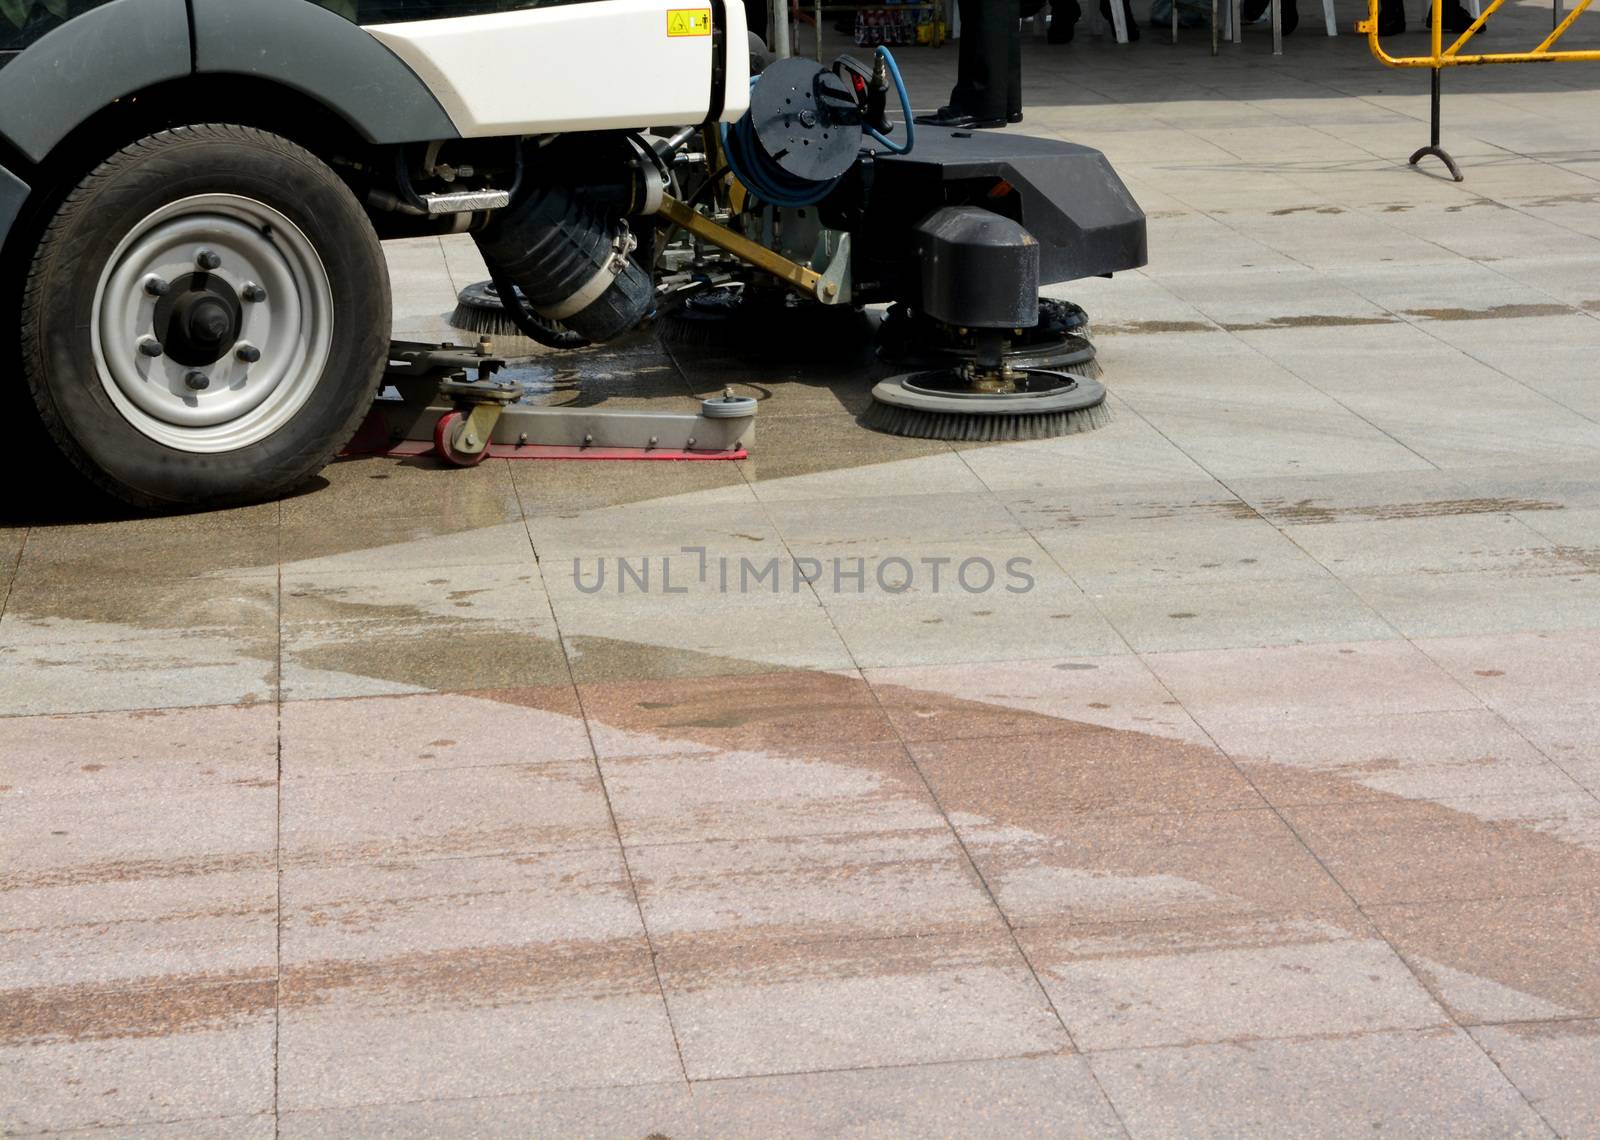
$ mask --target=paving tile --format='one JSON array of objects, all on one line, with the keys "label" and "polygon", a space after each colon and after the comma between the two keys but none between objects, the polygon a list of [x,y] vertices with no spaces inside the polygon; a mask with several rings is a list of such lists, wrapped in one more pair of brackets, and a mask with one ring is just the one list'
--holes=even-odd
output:
[{"label": "paving tile", "polygon": [[489,1140],[523,1140],[530,1136],[695,1136],[690,1089],[680,1076],[675,1084],[645,1084],[608,1088],[590,1088],[417,1101],[396,1101],[345,1108],[280,1112],[277,1135],[287,1140],[341,1140],[353,1136],[453,1137],[471,1136]]},{"label": "paving tile", "polygon": [[1518,706],[1503,714],[1511,725],[1572,778],[1593,794],[1600,795],[1600,704],[1575,703],[1570,705],[1546,706]]},{"label": "paving tile", "polygon": [[1425,655],[1402,641],[1373,642],[1146,655],[1145,662],[1203,726],[1231,722],[1303,723],[1345,719],[1358,715],[1473,709],[1479,704]]},{"label": "paving tile", "polygon": [[1138,657],[1124,656],[894,668],[865,670],[865,675],[898,733],[907,741],[1041,735],[1089,724],[1199,743],[1207,738]]},{"label": "paving tile", "polygon": [[1531,630],[1593,630],[1600,626],[1600,580],[1582,564],[1564,568],[1557,564],[1545,573],[1491,571],[1454,573],[1420,579],[1411,575],[1349,578],[1348,585],[1370,606],[1407,637],[1421,639]]},{"label": "paving tile", "polygon": [[203,526],[195,521],[208,515],[107,524],[33,528],[17,571],[17,582],[26,584],[34,578],[47,576],[59,585],[189,578],[206,574],[251,572],[263,576],[271,576],[278,561],[278,536],[275,518],[247,515],[244,519],[223,517]]},{"label": "paving tile", "polygon": [[[534,461],[508,464],[525,516],[531,519],[550,514],[570,514],[662,498],[664,490],[677,495],[702,497],[726,495],[741,502],[750,491],[742,474],[743,464],[735,462],[699,462],[663,464],[652,462],[592,462],[558,463]],[[670,468],[670,481],[664,483],[663,467]]]},{"label": "paving tile", "polygon": [[697,494],[672,498],[567,513],[536,515],[528,519],[529,536],[541,560],[561,566],[576,559],[586,567],[599,556],[637,558],[645,555],[680,554],[684,547],[704,547],[711,557],[762,559],[783,553],[778,531],[768,516],[768,511],[747,489],[730,486],[727,493],[711,495],[708,501]]},{"label": "paving tile", "polygon": [[1268,801],[1278,805],[1324,804],[1397,798],[1449,805],[1479,797],[1574,793],[1581,787],[1496,714],[1485,709],[1369,716],[1312,724],[1301,722],[1224,722],[1212,728],[1215,741],[1239,764]]},{"label": "paving tile", "polygon": [[607,793],[623,842],[629,846],[697,841],[920,830],[944,828],[944,819],[899,742],[877,744],[662,753],[632,757],[609,757],[601,762]]},{"label": "paving tile", "polygon": [[281,707],[281,764],[285,778],[342,775],[366,771],[403,771],[585,760],[592,754],[575,691],[569,684],[467,694],[428,694],[321,701],[286,701]]},{"label": "paving tile", "polygon": [[1462,800],[1450,806],[1418,801],[1395,801],[1284,808],[1284,816],[1352,896],[1362,905],[1560,894],[1591,889],[1600,870],[1600,802],[1582,792]]},{"label": "paving tile", "polygon": [[670,1081],[682,1073],[645,942],[619,939],[599,945],[546,943],[407,953],[377,958],[324,959],[285,970],[279,1025],[278,1106],[288,1111],[435,1098],[484,1096],[606,1084],[623,1085]]},{"label": "paving tile", "polygon": [[285,576],[365,571],[375,573],[409,570],[436,571],[454,567],[513,566],[532,567],[537,563],[523,521],[504,521],[493,516],[482,520],[443,513],[416,517],[309,517],[303,521],[286,523],[281,530],[281,553]]},{"label": "paving tile", "polygon": [[1195,519],[1146,520],[1100,524],[1085,523],[1065,531],[1047,531],[1039,533],[1039,541],[1083,589],[1093,592],[1122,587],[1177,586],[1193,584],[1316,580],[1328,578],[1328,571],[1285,534],[1259,518],[1202,517]]},{"label": "paving tile", "polygon": [[70,579],[64,584],[52,574],[39,574],[13,585],[0,624],[0,644],[32,646],[85,642],[129,641],[200,634],[269,643],[275,639],[279,611],[277,581],[269,577],[197,578],[154,579],[130,587]]},{"label": "paving tile", "polygon": [[61,792],[77,796],[91,796],[159,785],[177,788],[214,786],[220,780],[239,783],[277,778],[277,712],[270,704],[248,706],[145,710],[57,716],[0,717],[0,796],[19,791],[29,794]]},{"label": "paving tile", "polygon": [[1561,1136],[1591,1135],[1600,1130],[1600,1021],[1569,1021],[1473,1028],[1472,1035],[1531,1104]]},{"label": "paving tile", "polygon": [[611,942],[635,942],[644,934],[620,850],[615,847],[514,856],[390,862],[285,870],[282,881],[282,959],[286,970],[325,971],[336,961],[367,965],[392,960],[409,963],[422,956],[537,950],[546,945],[561,953],[605,950]]},{"label": "paving tile", "polygon": [[466,567],[421,567],[397,570],[360,569],[310,572],[297,565],[284,570],[281,621],[291,624],[369,620],[394,621],[433,619],[444,621],[548,621],[549,605],[540,578],[539,568],[530,556],[525,563]]},{"label": "paving tile", "polygon": [[737,945],[763,939],[787,944],[930,934],[959,929],[1004,930],[997,913],[948,827],[920,831],[801,837],[796,836],[631,848],[627,855],[653,945],[660,949]]},{"label": "paving tile", "polygon": [[336,520],[363,522],[378,519],[433,518],[446,520],[451,529],[486,527],[520,519],[522,511],[507,463],[491,461],[467,469],[445,467],[431,456],[401,459],[362,456],[341,458],[320,471],[311,490],[281,502],[281,520],[286,529],[310,525],[322,527]]},{"label": "paving tile", "polygon": [[1259,807],[1263,801],[1223,753],[1208,745],[1190,744],[1140,732],[1064,723],[1061,730],[1051,735],[1016,739],[979,739],[912,743],[907,747],[946,811],[970,820],[993,820],[1050,832],[1069,825],[1080,813],[1153,814]]},{"label": "paving tile", "polygon": [[256,1115],[186,1119],[157,1124],[70,1130],[51,1134],[83,1140],[273,1140],[277,1134],[277,1120],[274,1114],[262,1113]]},{"label": "paving tile", "polygon": [[1082,1057],[1051,1056],[702,1082],[694,1086],[695,1129],[673,1135],[754,1135],[774,1133],[796,1137],[944,1135],[1046,1136],[1067,1127],[1075,1137],[1117,1137],[1125,1134]]},{"label": "paving tile", "polygon": [[[1096,609],[1092,600],[1074,586],[1040,583],[1031,588],[1023,577],[1016,580],[1018,593],[1009,593],[1003,577],[997,577],[994,590],[926,599],[895,599],[876,604],[824,599],[825,608],[856,663],[864,668],[877,668],[1022,659],[1026,657],[1095,656],[1127,652],[1127,643]],[[1020,573],[1031,576],[1029,568],[1018,567]]]},{"label": "paving tile", "polygon": [[1433,575],[1482,570],[1541,571],[1560,567],[1553,544],[1510,514],[1474,514],[1289,526],[1282,533],[1340,577],[1397,575],[1402,574]]},{"label": "paving tile", "polygon": [[[1600,899],[1591,893],[1581,895],[1472,899],[1368,908],[1375,925],[1408,961],[1457,1019],[1467,1024],[1519,1021],[1600,1014],[1600,982],[1592,966],[1600,953]],[[1583,889],[1592,890],[1593,878]]]},{"label": "paving tile", "polygon": [[1600,632],[1586,631],[1532,632],[1418,641],[1418,647],[1490,707],[1505,711],[1532,706],[1541,709],[1600,703],[1600,691],[1591,680],[1600,673]]},{"label": "paving tile", "polygon": [[405,859],[413,860],[535,853],[611,845],[616,839],[598,776],[591,761],[569,761],[540,764],[375,773],[286,781],[282,791],[281,840],[285,863],[298,866]]},{"label": "paving tile", "polygon": [[768,673],[783,669],[851,669],[854,661],[829,616],[808,591],[776,596],[733,595],[695,598],[656,595],[643,599],[572,600],[558,596],[553,604],[573,674],[580,684]]},{"label": "paving tile", "polygon": [[1025,818],[989,824],[976,822],[976,810],[951,811],[962,842],[1013,927],[1082,923],[1212,920],[1234,916],[1281,919],[1309,915],[1354,928],[1361,924],[1345,894],[1273,811],[1258,809],[1131,817],[1112,813],[1077,817],[1058,823]]},{"label": "paving tile", "polygon": [[96,633],[111,633],[108,639],[69,640],[59,637],[57,628],[38,631],[26,641],[0,642],[0,716],[28,715],[247,704],[274,700],[277,690],[277,640],[263,631],[202,631],[191,634],[130,635],[129,631],[97,627]]},{"label": "paving tile", "polygon": [[68,988],[9,991],[0,996],[0,1066],[8,1075],[0,1085],[0,1124],[10,1133],[128,1124],[184,1118],[258,1114],[272,1110],[274,1071],[273,984],[269,981],[224,985],[194,985],[180,988],[106,991]]},{"label": "paving tile", "polygon": [[1094,1056],[1090,1064],[1132,1136],[1292,1137],[1381,1133],[1496,1137],[1549,1135],[1539,1117],[1462,1031],[1433,1030],[1421,1032],[1367,1034],[1323,1040],[1249,1042],[1107,1053]]},{"label": "paving tile", "polygon": [[859,675],[798,671],[715,678],[580,684],[579,691],[597,752],[602,758],[713,749],[760,750],[771,748],[808,749],[823,745],[863,745],[896,740],[893,730]]},{"label": "paving tile", "polygon": [[1372,640],[1395,636],[1393,628],[1366,603],[1341,582],[1326,576],[1296,581],[1214,582],[1090,590],[1091,601],[1137,653],[1155,653]]},{"label": "paving tile", "polygon": [[1343,928],[1319,919],[1221,919],[1191,924],[1142,923],[1093,928],[1032,929],[1019,932],[1020,943],[1080,1049],[1092,1053],[1099,1050],[1441,1026],[1448,1018],[1386,943],[1374,937],[1351,937]]},{"label": "paving tile", "polygon": [[524,688],[559,684],[569,679],[565,658],[551,619],[494,620],[465,617],[438,617],[302,622],[283,627],[283,689],[286,700],[311,700],[415,692]]},{"label": "paving tile", "polygon": [[660,954],[658,963],[688,1075],[694,1080],[845,1068],[997,1058],[1060,1051],[1071,1044],[1008,936],[968,933],[836,943],[760,943],[709,953],[694,948]]}]

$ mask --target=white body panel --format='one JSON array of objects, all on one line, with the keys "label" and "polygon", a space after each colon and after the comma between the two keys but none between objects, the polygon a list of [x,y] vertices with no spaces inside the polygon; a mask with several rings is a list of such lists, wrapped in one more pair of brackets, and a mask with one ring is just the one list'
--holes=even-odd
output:
[{"label": "white body panel", "polygon": [[[669,13],[711,9],[709,0],[604,0],[484,15],[368,26],[369,31],[408,64],[433,92],[464,138],[698,123],[706,119],[711,101],[715,38],[710,34],[669,36]],[[748,40],[742,3],[725,2],[727,57],[723,119],[733,121],[748,107]]]}]

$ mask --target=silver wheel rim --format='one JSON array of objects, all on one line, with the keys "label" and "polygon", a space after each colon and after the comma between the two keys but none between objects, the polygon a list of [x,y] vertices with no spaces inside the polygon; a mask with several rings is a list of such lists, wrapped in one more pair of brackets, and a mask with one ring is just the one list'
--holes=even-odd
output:
[{"label": "silver wheel rim", "polygon": [[[259,201],[230,193],[187,197],[156,210],[133,227],[110,256],[96,287],[91,335],[95,367],[106,393],[121,415],[140,433],[175,450],[199,453],[231,452],[266,439],[292,419],[315,390],[330,356],[333,328],[333,294],[321,259],[302,231],[282,213]],[[237,298],[237,316],[214,362],[195,364],[145,352],[163,336],[155,326],[162,299],[147,288],[147,282],[179,283],[204,272],[213,287]]]}]

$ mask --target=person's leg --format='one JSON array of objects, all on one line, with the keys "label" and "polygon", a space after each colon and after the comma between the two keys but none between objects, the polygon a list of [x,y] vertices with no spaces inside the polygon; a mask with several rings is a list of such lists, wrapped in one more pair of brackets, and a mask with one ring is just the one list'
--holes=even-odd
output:
[{"label": "person's leg", "polygon": [[1005,109],[1006,120],[1013,123],[1022,121],[1022,80],[1020,14],[1017,0],[1006,0],[1006,3],[996,3],[995,7],[1004,11],[1008,16],[1006,36],[1007,70]]},{"label": "person's leg", "polygon": [[958,79],[952,91],[949,104],[933,115],[918,116],[917,122],[954,127],[993,126],[1004,124],[1007,107],[1007,81],[1010,63],[1007,35],[1018,37],[1016,18],[1012,15],[1007,33],[1005,13],[1017,11],[1017,0],[1001,0],[997,3],[980,0],[959,0],[961,27],[958,58]]}]

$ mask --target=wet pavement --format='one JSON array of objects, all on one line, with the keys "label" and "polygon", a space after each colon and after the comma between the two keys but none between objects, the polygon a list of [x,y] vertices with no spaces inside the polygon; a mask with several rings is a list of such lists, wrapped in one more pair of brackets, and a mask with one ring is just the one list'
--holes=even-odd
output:
[{"label": "wet pavement", "polygon": [[[115,1136],[1074,1134],[1594,1136],[1600,1126],[1600,145],[1593,69],[1514,69],[1447,77],[1447,139],[1469,174],[1458,186],[1404,167],[1426,134],[1425,79],[1380,71],[1352,36],[1329,42],[1307,25],[1274,62],[1261,29],[1214,62],[1195,31],[1178,46],[1028,45],[1029,128],[1103,147],[1151,215],[1151,268],[1064,291],[1090,308],[1115,418],[1100,431],[1047,442],[972,447],[881,437],[856,425],[872,368],[642,339],[561,362],[561,398],[682,406],[729,383],[764,400],[746,463],[340,461],[305,493],[277,504],[203,516],[82,523],[11,510],[0,548],[0,1134],[100,1128]],[[455,289],[479,275],[469,243],[393,246],[398,336],[442,336]],[[955,53],[906,52],[916,90],[941,94]],[[1531,7],[1499,22],[1507,41],[1548,18]]]}]

